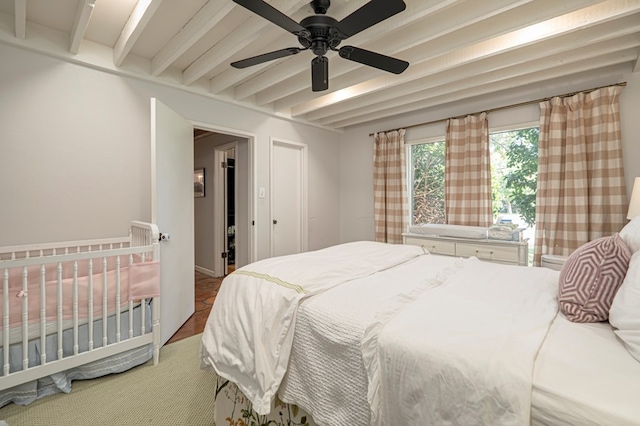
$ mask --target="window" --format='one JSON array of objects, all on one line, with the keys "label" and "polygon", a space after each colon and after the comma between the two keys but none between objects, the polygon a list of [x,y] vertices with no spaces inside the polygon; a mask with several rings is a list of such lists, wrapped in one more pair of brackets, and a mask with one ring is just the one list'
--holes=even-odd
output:
[{"label": "window", "polygon": [[[532,233],[535,222],[535,198],[537,182],[538,150],[538,126],[490,133],[491,171],[494,222],[514,223],[522,227],[529,227]],[[445,142],[441,140],[433,142],[419,143],[410,146],[410,178],[409,187],[411,198],[412,224],[445,223],[444,173],[445,169]]]},{"label": "window", "polygon": [[491,167],[491,176],[494,222],[513,222],[522,227],[533,227],[535,223],[535,207],[537,183],[538,155],[538,145],[539,127],[528,128],[490,133]]},{"label": "window", "polygon": [[411,145],[410,160],[411,167],[410,180],[410,191],[412,203],[412,224],[437,223],[445,223],[445,191],[444,182],[445,160],[445,141],[440,141]]}]

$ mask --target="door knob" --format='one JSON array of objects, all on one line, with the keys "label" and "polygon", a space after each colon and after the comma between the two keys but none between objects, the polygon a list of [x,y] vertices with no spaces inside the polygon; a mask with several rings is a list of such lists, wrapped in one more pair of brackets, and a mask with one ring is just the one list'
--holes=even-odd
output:
[{"label": "door knob", "polygon": [[273,222],[274,225],[277,224],[277,220],[274,219]]}]

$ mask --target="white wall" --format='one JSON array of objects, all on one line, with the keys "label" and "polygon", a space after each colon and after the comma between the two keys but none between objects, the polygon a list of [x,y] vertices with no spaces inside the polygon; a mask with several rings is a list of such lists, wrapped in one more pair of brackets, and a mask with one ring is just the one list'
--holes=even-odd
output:
[{"label": "white wall", "polygon": [[[467,102],[448,104],[422,111],[359,125],[348,128],[342,136],[342,143],[340,149],[341,202],[340,241],[375,240],[373,210],[373,172],[372,168],[373,148],[373,138],[368,135],[374,132],[438,120],[567,93],[626,81],[627,85],[624,89],[620,98],[621,120],[625,174],[629,197],[634,177],[640,176],[640,72],[632,73],[630,68],[626,65],[609,68],[597,74],[591,73],[580,74],[556,81],[552,84],[527,86],[473,99]],[[537,104],[533,104],[489,113],[489,126],[493,127],[530,122],[539,120],[539,110]],[[407,129],[405,141],[413,141],[440,136],[444,137],[446,121],[440,121],[436,123]]]},{"label": "white wall", "polygon": [[[269,137],[304,142],[309,146],[309,249],[313,250],[341,242],[373,239],[372,141],[368,133],[429,121],[622,81],[629,83],[621,95],[621,114],[625,171],[630,193],[634,176],[640,176],[640,73],[631,73],[630,69],[612,68],[598,75],[578,75],[543,87],[529,86],[478,98],[463,104],[453,104],[353,127],[340,134],[293,122],[169,87],[99,71],[10,46],[0,44],[0,229],[0,245],[8,245],[126,235],[131,220],[150,221],[150,136],[149,97],[156,97],[194,123],[204,123],[216,128],[233,129],[255,135],[255,155],[257,159],[255,186],[269,188]],[[265,258],[269,252],[269,193],[264,199],[256,198],[257,258]],[[490,113],[491,126],[539,119],[534,105]],[[442,123],[409,129],[405,138],[412,140],[444,134]]]},{"label": "white wall", "polygon": [[194,198],[195,260],[195,265],[208,271],[223,275],[223,271],[215,271],[214,252],[215,231],[214,222],[215,180],[214,155],[214,148],[216,144],[214,138],[218,134],[211,134],[210,136],[199,138],[194,143],[194,169],[204,168],[205,172],[205,197],[201,198]]},{"label": "white wall", "polygon": [[[309,201],[310,218],[309,249],[316,249],[337,243],[339,239],[339,134],[274,117],[207,97],[148,82],[99,71],[10,46],[0,45],[0,199],[0,245],[6,245],[126,235],[130,220],[150,220],[150,124],[149,98],[156,97],[189,120],[255,134],[256,161],[256,186],[269,187],[269,137],[303,141],[309,146],[309,191],[320,196]],[[257,254],[260,259],[269,254],[269,193],[266,198],[257,200]]]}]

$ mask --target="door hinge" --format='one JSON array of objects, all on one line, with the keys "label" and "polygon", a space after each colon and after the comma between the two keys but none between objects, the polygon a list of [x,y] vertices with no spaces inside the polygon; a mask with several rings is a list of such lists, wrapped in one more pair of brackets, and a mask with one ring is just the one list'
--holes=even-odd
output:
[{"label": "door hinge", "polygon": [[222,163],[221,161],[221,167],[223,168],[227,168],[228,166],[227,162],[223,161]]},{"label": "door hinge", "polygon": [[226,258],[228,257],[228,253],[226,252],[222,252],[221,255],[222,258]]}]

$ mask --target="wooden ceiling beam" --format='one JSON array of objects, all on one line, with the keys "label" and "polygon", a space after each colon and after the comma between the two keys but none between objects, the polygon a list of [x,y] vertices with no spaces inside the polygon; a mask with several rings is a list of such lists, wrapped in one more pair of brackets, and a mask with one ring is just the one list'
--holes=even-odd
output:
[{"label": "wooden ceiling beam", "polygon": [[373,121],[392,116],[416,111],[462,100],[534,84],[539,84],[556,79],[594,70],[606,70],[614,67],[619,70],[617,66],[630,62],[632,55],[631,51],[609,54],[604,57],[596,58],[539,72],[478,86],[470,90],[455,91],[439,97],[415,102],[398,107],[377,111],[376,113],[363,115],[352,119],[336,121],[331,123],[331,127],[342,128]]},{"label": "wooden ceiling beam", "polygon": [[27,0],[15,0],[14,5],[14,17],[15,33],[15,37],[21,39],[26,39],[26,8]]},{"label": "wooden ceiling beam", "polygon": [[120,66],[142,33],[161,4],[163,0],[139,0],[130,15],[119,37],[115,44],[113,51],[114,65]]},{"label": "wooden ceiling beam", "polygon": [[210,1],[204,5],[190,21],[161,49],[154,56],[151,61],[151,75],[158,76],[169,67],[182,55],[196,43],[215,26],[225,18],[236,5],[232,2],[216,2]]},{"label": "wooden ceiling beam", "polygon": [[[554,55],[564,55],[575,56],[578,51],[588,55],[592,46],[609,45],[616,50],[628,47],[626,40],[630,40],[632,44],[640,41],[640,21],[631,16],[617,21],[608,22],[591,31],[585,30],[564,35],[527,46],[520,49],[510,51],[451,69],[443,69],[437,64],[433,64],[432,73],[419,80],[395,86],[392,88],[358,97],[324,108],[313,111],[305,115],[306,119],[313,121],[324,119],[331,116],[347,116],[355,110],[361,108],[369,108],[374,104],[390,102],[399,97],[421,93],[425,90],[431,90],[455,80],[462,79],[486,72],[492,72],[505,74],[511,66],[528,63],[533,60],[547,60]],[[601,54],[594,51],[593,55]]]},{"label": "wooden ceiling beam", "polygon": [[429,88],[417,88],[413,94],[401,95],[396,98],[358,109],[354,109],[347,113],[334,115],[320,119],[307,118],[316,122],[320,121],[324,125],[338,121],[343,121],[351,118],[360,117],[412,103],[440,97],[452,92],[459,92],[463,90],[473,90],[476,85],[483,85],[492,84],[515,78],[522,77],[549,69],[558,69],[564,65],[576,64],[582,64],[591,59],[597,60],[610,54],[613,58],[617,52],[626,59],[629,53],[640,45],[640,39],[635,34],[623,40],[612,40],[593,46],[587,46],[574,51],[555,54],[543,59],[537,59],[497,71],[479,69],[478,74],[460,78],[453,82]]},{"label": "wooden ceiling beam", "polygon": [[[271,29],[269,26],[274,25],[267,20],[248,11],[246,12],[250,15],[248,19],[235,30],[231,32],[223,39],[208,50],[188,67],[183,71],[183,83],[188,85],[191,84],[231,57],[237,50],[249,45],[261,36],[263,31]],[[276,0],[271,3],[272,6],[286,14],[290,14],[307,1],[302,0]]]},{"label": "wooden ceiling beam", "polygon": [[[417,37],[411,33],[417,29],[395,33],[393,38],[388,36],[394,28],[409,25],[440,11],[448,9],[462,1],[458,0],[451,0],[444,2],[436,0],[411,2],[406,10],[348,39],[343,44],[355,45],[359,47],[365,43],[371,46],[379,45],[385,39],[394,39],[401,45],[405,45]],[[236,88],[236,99],[240,100],[255,94],[259,94],[257,99],[263,105],[271,102],[278,98],[271,95],[272,89],[276,84],[287,95],[310,87],[310,74],[309,67],[313,56],[307,56],[305,61],[300,61],[294,66],[287,64],[281,68],[276,67],[261,74],[259,78],[249,80]],[[330,74],[335,62],[330,59]],[[288,84],[284,86],[280,83],[286,80]],[[491,0],[503,3],[507,0]],[[417,32],[422,32],[425,28],[418,28]],[[332,53],[328,58],[336,55]]]},{"label": "wooden ceiling beam", "polygon": [[[488,40],[456,50],[437,59],[440,69],[448,69],[522,47],[548,39],[597,25],[612,20],[622,18],[640,11],[640,2],[633,2],[621,0],[613,0],[597,4],[580,10],[510,32]],[[383,76],[349,87],[349,91],[360,96],[388,88],[393,86],[418,80],[431,74],[433,67],[433,63],[426,61],[409,67],[409,69],[399,76]],[[337,103],[341,98],[330,93],[296,106],[291,109],[292,116],[298,116]]]}]

